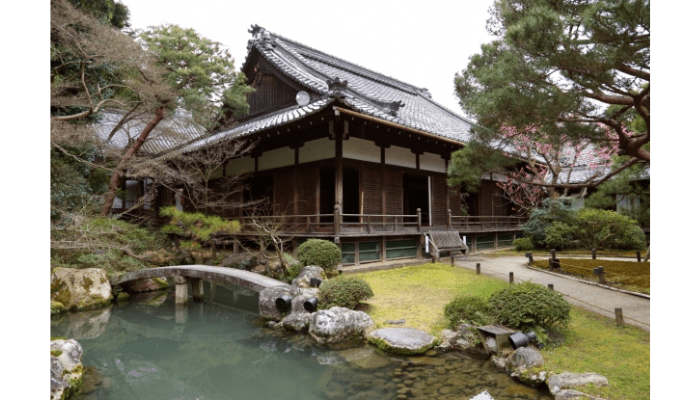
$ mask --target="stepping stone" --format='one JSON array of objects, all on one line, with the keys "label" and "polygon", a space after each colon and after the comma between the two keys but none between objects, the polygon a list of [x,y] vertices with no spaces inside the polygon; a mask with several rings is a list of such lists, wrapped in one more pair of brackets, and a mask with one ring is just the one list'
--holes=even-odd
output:
[{"label": "stepping stone", "polygon": [[412,355],[425,353],[437,344],[439,340],[435,337],[421,330],[413,328],[383,328],[371,332],[368,336],[368,341],[383,350],[390,353],[397,354]]}]

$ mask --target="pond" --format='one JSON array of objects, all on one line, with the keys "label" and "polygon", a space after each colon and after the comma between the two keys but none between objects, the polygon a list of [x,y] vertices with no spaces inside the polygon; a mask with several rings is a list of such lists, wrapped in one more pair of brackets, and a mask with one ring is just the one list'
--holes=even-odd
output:
[{"label": "pond", "polygon": [[553,399],[546,391],[538,391],[518,383],[496,369],[488,360],[454,352],[443,354],[434,351],[423,357],[403,357],[386,355],[366,344],[347,345],[332,349],[314,346],[304,335],[278,331],[265,327],[257,312],[258,293],[231,285],[217,285],[213,291],[205,282],[205,302],[176,308],[173,292],[133,295],[130,300],[107,309],[62,315],[51,320],[51,335],[77,339],[84,350],[83,363],[88,369],[82,393],[74,399],[164,400],[262,399],[286,400],[299,399],[396,399],[413,398],[436,399],[470,399],[486,389],[495,399]]}]

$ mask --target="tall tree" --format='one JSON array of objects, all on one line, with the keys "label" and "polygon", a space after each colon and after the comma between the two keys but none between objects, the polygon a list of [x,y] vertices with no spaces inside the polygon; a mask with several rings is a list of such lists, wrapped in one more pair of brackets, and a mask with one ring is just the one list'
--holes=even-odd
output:
[{"label": "tall tree", "polygon": [[175,99],[164,100],[153,109],[153,117],[133,144],[121,158],[117,167],[112,175],[102,210],[102,215],[108,215],[116,196],[120,180],[129,162],[144,144],[150,133],[163,119],[165,110],[178,107],[190,111],[198,123],[211,127],[219,114],[223,113],[222,108],[223,102],[236,109],[239,114],[246,114],[248,110],[245,93],[253,89],[246,89],[244,75],[235,71],[233,59],[228,51],[224,49],[220,43],[202,37],[192,29],[184,29],[176,25],[170,24],[150,28],[139,36],[155,56],[157,65],[165,69],[164,80],[175,93]]},{"label": "tall tree", "polygon": [[[516,136],[507,137],[502,133],[505,127],[521,132],[535,129],[538,143],[556,146],[565,138],[603,148],[617,147],[618,154],[628,156],[625,161],[605,175],[583,183],[545,182],[543,186],[569,188],[594,187],[640,161],[650,162],[650,151],[643,146],[650,142],[650,8],[648,0],[496,0],[487,27],[498,39],[482,46],[481,53],[472,56],[466,69],[455,77],[456,93],[464,110],[480,123],[473,129],[474,141],[485,147],[496,148],[525,157],[514,150]],[[632,131],[626,123],[637,116],[644,126],[640,133]],[[614,112],[609,112],[611,104],[615,106]],[[505,156],[497,164],[503,165]]]}]

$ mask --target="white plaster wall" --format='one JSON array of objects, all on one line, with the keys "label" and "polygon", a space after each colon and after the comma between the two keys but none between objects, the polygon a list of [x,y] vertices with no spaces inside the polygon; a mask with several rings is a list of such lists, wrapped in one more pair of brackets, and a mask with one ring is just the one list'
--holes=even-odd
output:
[{"label": "white plaster wall", "polygon": [[255,168],[255,160],[251,157],[243,157],[232,160],[227,163],[226,172],[227,176],[231,176],[240,175],[248,173],[254,172]]},{"label": "white plaster wall", "polygon": [[269,151],[262,154],[258,160],[258,170],[261,171],[276,168],[294,165],[294,149],[287,147]]},{"label": "white plaster wall", "polygon": [[416,155],[407,148],[395,146],[393,145],[385,150],[385,163],[388,165],[392,165],[405,167],[410,168],[416,168]]},{"label": "white plaster wall", "polygon": [[377,146],[374,142],[362,139],[354,138],[350,137],[349,140],[343,142],[343,157],[345,158],[380,163],[381,161],[381,148]]},{"label": "white plaster wall", "polygon": [[327,138],[323,138],[308,142],[299,148],[299,164],[331,158],[335,158],[335,142]]},{"label": "white plaster wall", "polygon": [[445,165],[445,161],[440,155],[432,153],[425,153],[420,156],[420,168],[421,170],[437,172],[446,173]]}]

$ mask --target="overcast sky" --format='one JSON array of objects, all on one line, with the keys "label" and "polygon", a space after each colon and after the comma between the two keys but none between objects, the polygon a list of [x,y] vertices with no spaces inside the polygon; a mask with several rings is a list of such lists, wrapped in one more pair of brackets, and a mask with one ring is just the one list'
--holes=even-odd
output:
[{"label": "overcast sky", "polygon": [[453,75],[467,66],[470,55],[480,52],[480,45],[495,39],[486,32],[485,25],[492,0],[451,1],[439,0],[414,2],[402,1],[370,1],[336,2],[306,0],[292,1],[269,1],[173,0],[166,2],[159,0],[120,0],[131,10],[130,20],[133,28],[144,29],[150,26],[172,23],[185,28],[193,28],[206,38],[220,42],[227,46],[235,59],[236,68],[240,68],[245,58],[250,25],[257,24],[272,32],[314,48],[415,86],[427,88],[438,103],[463,114],[454,93]]}]

